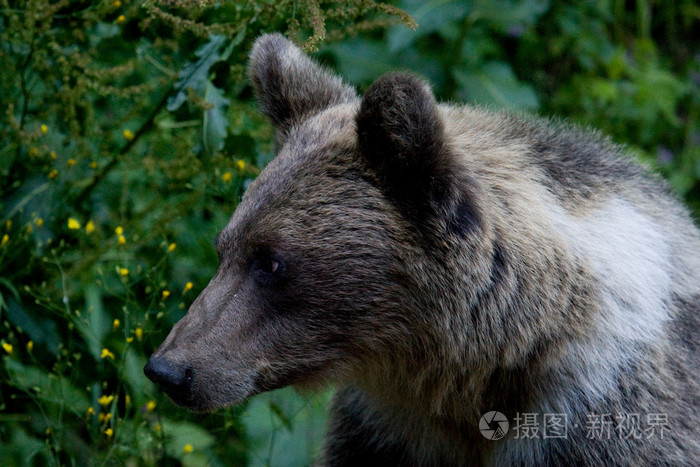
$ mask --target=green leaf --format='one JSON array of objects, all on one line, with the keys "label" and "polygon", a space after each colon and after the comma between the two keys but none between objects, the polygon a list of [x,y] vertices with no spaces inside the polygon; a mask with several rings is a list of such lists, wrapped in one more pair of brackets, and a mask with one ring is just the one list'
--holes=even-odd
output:
[{"label": "green leaf", "polygon": [[328,48],[336,55],[338,62],[338,71],[347,81],[357,84],[365,84],[370,82],[379,76],[390,71],[395,70],[395,66],[390,60],[387,48],[382,44],[356,38],[353,38],[334,45]]},{"label": "green leaf", "polygon": [[94,285],[88,285],[85,291],[85,298],[88,311],[88,315],[87,321],[81,319],[75,321],[76,327],[85,340],[91,355],[97,361],[101,360],[102,343],[105,336],[109,331],[111,325],[103,305],[101,289]]},{"label": "green leaf", "polygon": [[73,386],[69,380],[63,376],[45,372],[38,368],[24,365],[9,357],[4,357],[4,365],[9,377],[9,384],[39,400],[58,405],[65,410],[82,416],[89,406],[88,398],[84,392]]},{"label": "green leaf", "polygon": [[19,292],[10,281],[4,278],[0,277],[0,282],[4,287],[8,289],[15,299],[15,300],[19,301]]},{"label": "green leaf", "polygon": [[177,81],[174,88],[179,91],[176,95],[168,99],[167,110],[172,112],[178,109],[187,99],[186,89],[191,88],[197,91],[203,90],[208,80],[209,69],[220,60],[219,50],[225,41],[225,36],[221,35],[212,35],[208,43],[200,47],[195,53],[196,56],[201,58],[195,62],[188,62],[179,73]]},{"label": "green leaf", "polygon": [[216,438],[207,431],[199,426],[192,423],[181,421],[175,421],[166,419],[162,421],[162,431],[165,437],[165,449],[168,455],[175,458],[182,458],[184,454],[183,449],[189,443],[196,450],[200,450],[213,445]]},{"label": "green leaf", "polygon": [[[13,296],[15,301],[19,302],[20,297],[18,291],[10,281],[4,278],[0,277],[0,285],[3,285]],[[1,290],[0,292],[0,317],[1,319],[3,310],[7,309],[9,305],[5,299]]]},{"label": "green leaf", "polygon": [[471,2],[456,2],[452,0],[405,0],[399,5],[402,9],[412,16],[419,26],[415,31],[403,25],[394,26],[389,30],[388,38],[389,51],[393,53],[408,47],[420,37],[442,29],[448,24],[460,20],[466,16],[472,8]]},{"label": "green leaf", "polygon": [[[20,427],[7,425],[8,431],[11,435],[11,439],[9,443],[4,443],[0,444],[0,459],[3,459],[3,465],[29,466],[46,464],[51,455],[46,442],[30,436]],[[37,462],[35,458],[37,454],[43,454],[42,462]]]},{"label": "green leaf", "polygon": [[209,73],[212,66],[218,62],[227,60],[234,49],[241,42],[245,36],[245,28],[243,28],[231,41],[225,50],[220,54],[220,50],[225,43],[226,37],[222,35],[212,35],[208,43],[200,47],[194,54],[200,59],[195,62],[188,62],[179,73],[178,78],[179,78],[174,87],[178,92],[176,95],[169,98],[166,106],[167,110],[172,112],[178,109],[187,99],[187,89],[190,88],[196,91],[200,96],[204,93],[209,82]]},{"label": "green leaf", "polygon": [[476,2],[476,6],[475,10],[472,14],[473,19],[478,19],[490,23],[494,28],[499,29],[503,32],[514,26],[527,27],[534,25],[538,18],[550,9],[551,4],[550,0],[499,0],[501,1],[483,2]]},{"label": "green leaf", "polygon": [[269,402],[269,408],[271,412],[282,424],[286,429],[291,430],[293,426],[291,421],[289,417],[285,414],[282,408],[274,401]]},{"label": "green leaf", "polygon": [[608,102],[613,101],[618,98],[619,92],[614,82],[606,79],[595,78],[591,78],[587,84],[589,94],[594,98],[604,102]]},{"label": "green leaf", "polygon": [[286,388],[258,396],[251,401],[241,419],[250,442],[251,466],[301,466],[310,465],[319,447],[314,440],[320,440],[325,429],[327,421],[327,404],[331,396],[331,392],[309,396],[300,396],[291,388]]},{"label": "green leaf", "polygon": [[204,151],[206,156],[211,156],[223,148],[226,135],[226,129],[229,123],[226,117],[226,109],[230,103],[229,99],[225,98],[222,91],[216,87],[210,82],[206,82],[205,101],[213,105],[213,107],[205,110],[203,118],[203,130],[202,134]]},{"label": "green leaf", "polygon": [[454,70],[453,75],[459,86],[458,92],[461,97],[471,102],[486,105],[493,105],[500,108],[509,108],[519,110],[537,110],[539,106],[539,101],[535,92],[531,86],[518,81],[510,66],[506,63],[494,61],[486,63],[481,69],[472,71],[461,69]]},{"label": "green leaf", "polygon": [[52,352],[56,350],[60,342],[58,336],[57,328],[55,322],[44,317],[38,316],[31,310],[27,309],[18,301],[10,297],[7,301],[6,315],[9,321],[19,328],[23,329],[36,344],[43,344]]},{"label": "green leaf", "polygon": [[153,387],[148,380],[144,377],[143,368],[146,363],[147,359],[143,354],[137,354],[132,348],[126,348],[124,360],[124,366],[121,375],[123,379],[131,388],[134,394],[141,395],[145,394],[148,386]]}]

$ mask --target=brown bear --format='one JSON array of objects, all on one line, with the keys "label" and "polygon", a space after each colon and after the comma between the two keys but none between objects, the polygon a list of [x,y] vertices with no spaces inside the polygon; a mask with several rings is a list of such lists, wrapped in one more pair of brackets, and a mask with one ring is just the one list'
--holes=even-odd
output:
[{"label": "brown bear", "polygon": [[249,73],[262,109],[276,125],[279,153],[248,189],[233,217],[215,241],[221,264],[215,276],[146,365],[145,372],[177,404],[196,411],[213,410],[289,384],[311,389],[330,382],[338,386],[321,463],[328,465],[700,465],[700,387],[698,382],[700,317],[700,233],[665,183],[622,154],[622,149],[596,134],[558,123],[492,112],[475,107],[437,104],[429,86],[409,73],[390,73],[378,79],[363,96],[318,65],[281,35],[261,36],[251,53]]}]

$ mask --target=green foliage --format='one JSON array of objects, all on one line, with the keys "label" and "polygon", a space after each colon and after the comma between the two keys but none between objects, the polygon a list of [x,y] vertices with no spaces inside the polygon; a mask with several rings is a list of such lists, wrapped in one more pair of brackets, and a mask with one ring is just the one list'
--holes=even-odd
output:
[{"label": "green foliage", "polygon": [[225,224],[246,187],[272,155],[272,129],[257,109],[243,72],[252,40],[265,31],[284,30],[310,50],[328,37],[377,28],[407,17],[392,7],[366,0],[341,4],[285,1],[231,2],[109,0],[100,2],[32,0],[0,3],[0,181],[0,355],[0,458],[3,464],[144,464],[181,463],[187,465],[274,464],[286,455],[279,446],[295,446],[296,464],[307,464],[319,444],[326,395],[303,398],[287,392],[205,417],[178,410],[143,376],[142,365],[214,273],[218,261],[211,240]]},{"label": "green foliage", "polygon": [[416,32],[400,26],[392,26],[383,34],[354,38],[325,48],[326,57],[353,83],[364,87],[387,70],[405,69],[417,72],[429,79],[439,97],[445,100],[465,100],[472,103],[517,111],[536,111],[545,116],[558,116],[601,130],[667,176],[673,188],[700,214],[700,40],[695,32],[700,26],[700,7],[693,1],[664,2],[607,0],[566,2],[551,0],[447,1],[441,0],[400,0],[396,5],[413,16],[418,25]]},{"label": "green foliage", "polygon": [[217,260],[211,240],[226,223],[246,187],[272,156],[272,129],[257,110],[243,71],[252,40],[264,31],[284,31],[310,52],[322,46],[320,57],[361,88],[389,69],[410,69],[430,79],[441,98],[560,116],[599,128],[663,171],[679,194],[700,212],[700,70],[699,7],[691,0],[660,2],[517,0],[484,1],[402,0],[392,6],[367,0],[345,2],[144,0],[78,1],[0,0],[0,246],[0,455],[4,465],[51,464],[305,465],[315,455],[321,436],[328,393],[304,398],[287,389],[255,398],[249,404],[203,416],[176,409],[142,374],[143,364],[215,271]]}]

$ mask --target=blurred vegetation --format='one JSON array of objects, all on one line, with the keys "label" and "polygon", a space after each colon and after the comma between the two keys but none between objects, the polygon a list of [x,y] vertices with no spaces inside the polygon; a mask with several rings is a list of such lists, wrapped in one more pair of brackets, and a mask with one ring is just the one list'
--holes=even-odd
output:
[{"label": "blurred vegetation", "polygon": [[243,71],[251,43],[263,31],[283,31],[362,89],[386,70],[410,69],[430,79],[439,98],[561,117],[602,130],[665,175],[679,195],[700,214],[700,35],[700,8],[694,0],[667,2],[515,0],[486,1],[404,0],[388,5],[367,0],[314,2],[277,1],[217,2],[210,0],[0,1],[0,273],[0,457],[4,465],[65,464],[305,465],[316,454],[324,428],[327,394],[300,396],[288,389],[257,397],[248,404],[204,416],[177,409],[142,375],[142,365],[213,274],[218,263],[211,241],[225,224],[248,183],[272,157],[272,128],[258,112]]}]

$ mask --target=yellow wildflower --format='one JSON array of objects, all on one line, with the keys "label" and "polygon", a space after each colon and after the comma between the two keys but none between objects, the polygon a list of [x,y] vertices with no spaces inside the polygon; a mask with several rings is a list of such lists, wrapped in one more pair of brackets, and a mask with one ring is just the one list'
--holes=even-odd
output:
[{"label": "yellow wildflower", "polygon": [[193,283],[191,282],[187,282],[185,285],[183,294],[184,293],[185,293],[192,289],[193,287]]},{"label": "yellow wildflower", "polygon": [[33,341],[31,340],[27,342],[26,347],[26,348],[28,352],[32,352],[34,345]]},{"label": "yellow wildflower", "polygon": [[89,407],[87,411],[87,414],[91,416],[93,416],[95,413],[94,409],[92,408],[94,407]]},{"label": "yellow wildflower", "polygon": [[127,394],[125,397],[125,401],[126,405],[130,405],[131,401],[130,395]]},{"label": "yellow wildflower", "polygon": [[69,168],[76,164],[76,160],[72,158],[69,158],[66,163],[67,167],[69,167]]},{"label": "yellow wildflower", "polygon": [[93,221],[91,220],[89,220],[86,225],[85,228],[85,230],[87,234],[91,234],[95,229],[95,225]]},{"label": "yellow wildflower", "polygon": [[2,238],[2,240],[0,240],[0,246],[3,246],[9,242],[9,236],[8,234],[4,234]]},{"label": "yellow wildflower", "polygon": [[117,226],[115,229],[115,234],[119,236],[123,234],[124,231],[122,226]]},{"label": "yellow wildflower", "polygon": [[111,438],[112,437],[114,433],[112,428],[107,428],[104,432],[106,436]]},{"label": "yellow wildflower", "polygon": [[143,336],[143,330],[141,327],[137,327],[134,331],[134,333],[138,341],[141,341]]},{"label": "yellow wildflower", "polygon": [[26,228],[26,233],[29,234],[33,231],[33,229],[31,225],[32,224],[28,224]]},{"label": "yellow wildflower", "polygon": [[35,224],[37,227],[41,227],[43,224],[43,219],[41,218],[39,218],[35,220]]},{"label": "yellow wildflower", "polygon": [[39,150],[37,148],[33,147],[31,147],[28,153],[30,157],[34,157],[38,155],[39,154]]},{"label": "yellow wildflower", "polygon": [[101,357],[102,359],[107,358],[115,359],[115,355],[110,351],[106,348],[103,348],[102,350]]},{"label": "yellow wildflower", "polygon": [[118,244],[121,245],[122,245],[126,244],[126,240],[124,236],[123,235],[119,235],[118,238]]},{"label": "yellow wildflower", "polygon": [[42,124],[40,128],[43,135],[46,135],[48,131],[48,126],[46,124]]},{"label": "yellow wildflower", "polygon": [[129,274],[129,270],[126,268],[121,267],[120,269],[119,267],[119,274],[123,277],[127,276]]},{"label": "yellow wildflower", "polygon": [[126,340],[127,343],[129,343],[133,342],[134,338],[132,337],[127,337]]},{"label": "yellow wildflower", "polygon": [[227,182],[225,183],[231,182],[233,177],[231,172],[225,172],[222,176],[221,178],[223,182]]},{"label": "yellow wildflower", "polygon": [[111,404],[115,397],[114,395],[102,395],[98,400],[99,404],[106,407],[107,406]]},{"label": "yellow wildflower", "polygon": [[120,324],[120,320],[118,319],[114,319],[113,324],[113,330],[115,331],[119,328]]},{"label": "yellow wildflower", "polygon": [[113,2],[113,6],[117,8],[121,6],[121,4],[122,4],[120,0],[116,0]]},{"label": "yellow wildflower", "polygon": [[[123,137],[129,141],[133,140],[135,136],[133,132],[128,129],[127,129],[123,131]],[[124,16],[122,15],[121,14],[120,18],[123,18],[122,21],[125,20]],[[119,22],[119,18],[117,21]]]},{"label": "yellow wildflower", "polygon": [[103,422],[105,418],[105,414],[103,413],[99,413],[98,418],[99,422],[101,423]]},{"label": "yellow wildflower", "polygon": [[162,300],[163,300],[167,299],[170,294],[171,293],[167,290],[163,290],[162,293]]},{"label": "yellow wildflower", "polygon": [[4,342],[2,344],[3,349],[9,354],[12,354],[13,352],[13,348],[12,344],[11,344]]},{"label": "yellow wildflower", "polygon": [[58,159],[57,158],[56,152],[52,150],[51,152],[50,150],[50,158],[54,160]]},{"label": "yellow wildflower", "polygon": [[11,219],[7,219],[5,225],[6,225],[6,229],[9,230],[12,226],[12,221]]},{"label": "yellow wildflower", "polygon": [[183,450],[182,449],[183,454],[187,454],[193,451],[194,450],[193,446],[189,443],[188,443],[184,445]]},{"label": "yellow wildflower", "polygon": [[59,173],[57,169],[54,169],[49,172],[48,177],[51,179],[55,179],[58,175]]},{"label": "yellow wildflower", "polygon": [[98,167],[98,163],[95,161],[93,161],[89,163],[89,167],[92,169],[97,169]]},{"label": "yellow wildflower", "polygon": [[111,413],[106,413],[102,421],[106,423],[107,422],[111,419],[112,415]]},{"label": "yellow wildflower", "polygon": [[176,243],[170,243],[170,244],[167,249],[168,254],[176,249]]},{"label": "yellow wildflower", "polygon": [[72,230],[77,230],[81,228],[81,225],[79,221],[73,218],[69,218],[67,224],[69,229]]},{"label": "yellow wildflower", "polygon": [[[126,17],[123,15],[119,15],[116,21],[117,24],[121,24],[125,22],[126,21]],[[131,133],[129,130],[125,130],[124,135],[128,140],[134,139],[133,138],[133,134],[131,138],[125,135],[128,131],[130,135]]]},{"label": "yellow wildflower", "polygon": [[241,159],[239,159],[238,161],[237,159],[236,165],[239,171],[243,171],[245,167],[245,161]]},{"label": "yellow wildflower", "polygon": [[147,412],[150,412],[154,410],[156,406],[156,402],[152,400],[147,403],[145,408]]}]

